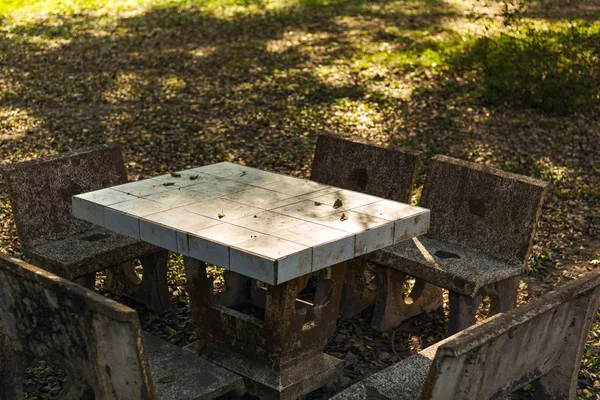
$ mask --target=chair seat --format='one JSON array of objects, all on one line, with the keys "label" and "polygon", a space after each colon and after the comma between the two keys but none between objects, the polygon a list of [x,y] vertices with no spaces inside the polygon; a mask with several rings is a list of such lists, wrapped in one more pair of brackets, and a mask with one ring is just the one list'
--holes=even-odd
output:
[{"label": "chair seat", "polygon": [[331,398],[331,400],[363,400],[367,399],[380,400],[392,399],[399,400],[414,400],[422,398],[422,393],[428,374],[431,365],[435,356],[437,349],[444,341],[435,344],[414,355],[402,360],[395,364],[385,369],[375,373],[349,387],[337,395]]},{"label": "chair seat", "polygon": [[477,251],[454,244],[440,241],[424,236],[416,238],[399,243],[369,254],[366,259],[382,265],[397,269],[409,275],[426,281],[433,284],[464,295],[474,297],[482,287],[522,274],[524,270],[524,265],[510,263],[490,256]]},{"label": "chair seat", "polygon": [[189,400],[212,399],[232,391],[240,395],[245,393],[243,379],[234,373],[198,357],[192,353],[152,335],[146,332],[142,332],[152,376],[155,383],[158,400]]},{"label": "chair seat", "polygon": [[78,234],[69,236],[63,239],[47,243],[25,250],[26,255],[33,259],[34,263],[67,279],[73,279],[117,265],[160,251],[160,248],[138,240],[116,234],[103,228],[98,227]]}]

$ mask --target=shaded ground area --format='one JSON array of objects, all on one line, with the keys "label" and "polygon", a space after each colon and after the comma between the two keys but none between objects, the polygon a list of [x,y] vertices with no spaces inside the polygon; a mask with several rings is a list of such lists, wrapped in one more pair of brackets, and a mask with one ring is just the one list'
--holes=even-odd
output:
[{"label": "shaded ground area", "polygon": [[[521,283],[521,302],[542,294],[554,285],[598,266],[600,258],[600,5],[597,1],[532,3],[522,25],[502,25],[500,4],[453,0],[357,1],[353,0],[205,1],[138,0],[119,3],[99,1],[56,2],[55,13],[41,6],[8,12],[0,6],[0,160],[8,163],[110,141],[123,142],[130,179],[221,161],[230,161],[307,178],[317,133],[330,130],[352,139],[421,149],[428,156],[441,153],[552,181],[551,194],[545,204],[528,269]],[[396,333],[377,334],[369,330],[368,314],[341,324],[327,351],[346,360],[346,375],[354,381],[442,338],[444,329],[442,312],[411,320]],[[179,307],[174,315],[158,316],[140,311],[147,327],[181,345],[194,340],[180,262],[172,260],[171,287]],[[580,378],[580,398],[600,398],[600,321],[591,334]],[[5,190],[0,185],[0,249],[18,254],[19,247]],[[420,188],[425,178],[426,164],[416,181]]]}]

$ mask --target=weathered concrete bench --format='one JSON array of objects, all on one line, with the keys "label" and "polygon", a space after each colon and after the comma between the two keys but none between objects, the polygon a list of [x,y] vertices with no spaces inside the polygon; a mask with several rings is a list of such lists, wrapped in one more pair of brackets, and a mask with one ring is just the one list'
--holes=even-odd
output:
[{"label": "weathered concrete bench", "polygon": [[242,378],[148,333],[142,334],[137,314],[134,310],[18,259],[0,254],[0,400],[22,399],[22,372],[33,359],[42,359],[64,369],[68,376],[68,384],[59,395],[66,399],[137,400],[144,399],[187,400],[196,399],[211,399],[231,391],[243,394],[244,390]]},{"label": "weathered concrete bench", "polygon": [[407,275],[449,290],[450,310],[448,333],[452,334],[474,324],[477,309],[484,296],[490,296],[490,315],[510,310],[516,305],[519,276],[524,271],[539,214],[548,183],[542,181],[477,164],[444,156],[438,155],[432,158],[429,172],[424,186],[420,206],[431,209],[431,221],[429,230],[426,235],[382,249],[366,256],[369,261],[388,267],[388,285],[396,285],[396,290],[388,287],[386,299],[380,294],[378,305],[386,320],[397,324],[401,322],[403,303],[401,299],[403,281]]},{"label": "weathered concrete bench", "polygon": [[[127,182],[127,178],[121,152],[117,145],[103,145],[0,167],[7,186],[19,238],[23,246],[23,252],[34,264],[67,279],[75,280],[89,288],[93,288],[95,273],[113,266],[107,288],[111,291],[127,295],[142,302],[155,311],[165,311],[171,307],[166,278],[167,252],[157,247],[112,232],[71,216],[71,196],[77,194]],[[130,261],[140,258],[144,269],[141,283],[133,271]]]},{"label": "weathered concrete bench", "polygon": [[396,399],[414,400],[419,399],[502,399],[528,383],[533,383],[535,398],[547,400],[563,400],[575,398],[578,374],[588,331],[600,304],[600,271],[594,271],[543,296],[523,306],[491,318],[479,325],[471,327],[355,384],[332,398],[333,400]]},{"label": "weathered concrete bench", "polygon": [[[416,172],[423,152],[392,147],[387,148],[349,141],[330,134],[323,134],[318,136],[311,174],[311,180],[405,203],[410,203]],[[388,295],[388,289],[395,290],[396,285],[387,283],[390,272],[386,266],[376,269],[375,289],[370,289],[364,276],[368,274],[366,258],[351,260],[348,264],[340,306],[340,316],[345,319],[356,315],[369,306],[376,304],[372,325],[380,330],[397,323],[397,316],[389,322],[390,313],[384,313],[384,300]],[[421,281],[416,283],[417,288],[411,295],[410,305],[406,303],[400,308],[402,320],[426,311],[432,311],[442,306],[442,296],[441,289]],[[400,285],[404,284],[405,279],[401,279]]]}]

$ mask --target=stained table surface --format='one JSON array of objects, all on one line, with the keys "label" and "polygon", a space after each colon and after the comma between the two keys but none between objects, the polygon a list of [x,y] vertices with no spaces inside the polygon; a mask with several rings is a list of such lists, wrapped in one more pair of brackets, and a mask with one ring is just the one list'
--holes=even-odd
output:
[{"label": "stained table surface", "polygon": [[134,182],[73,196],[72,205],[75,216],[121,234],[148,242],[163,248],[208,262],[269,284],[278,284],[425,233],[429,225],[429,210],[315,182],[260,170],[240,165],[224,162]]}]

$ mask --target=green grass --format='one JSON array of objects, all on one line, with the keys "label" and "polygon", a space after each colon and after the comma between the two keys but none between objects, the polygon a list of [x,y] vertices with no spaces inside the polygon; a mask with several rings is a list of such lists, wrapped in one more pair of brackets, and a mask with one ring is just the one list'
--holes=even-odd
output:
[{"label": "green grass", "polygon": [[598,109],[600,102],[600,21],[591,24],[583,21],[574,20],[567,23],[541,24],[530,21],[524,22],[517,30],[479,38],[474,43],[470,51],[456,60],[463,67],[475,70],[480,81],[479,91],[483,101],[493,105],[507,104],[517,107],[529,107],[556,114],[565,114],[573,112],[587,112]]},{"label": "green grass", "polygon": [[583,357],[580,375],[583,379],[587,379],[592,382],[600,380],[600,311],[596,315],[596,319],[591,328],[586,345],[586,348]]},{"label": "green grass", "polygon": [[548,252],[532,257],[531,258],[527,267],[527,271],[528,275],[537,277],[541,279],[545,279],[549,275],[553,268],[554,262],[554,254],[549,251]]}]

